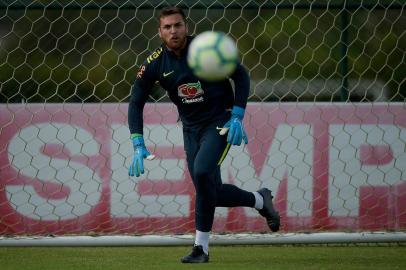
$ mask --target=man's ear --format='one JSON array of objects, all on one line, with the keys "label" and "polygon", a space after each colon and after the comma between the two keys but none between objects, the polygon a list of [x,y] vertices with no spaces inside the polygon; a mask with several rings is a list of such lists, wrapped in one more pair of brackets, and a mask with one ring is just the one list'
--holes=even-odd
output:
[{"label": "man's ear", "polygon": [[161,39],[162,37],[160,27],[158,27],[158,34]]}]

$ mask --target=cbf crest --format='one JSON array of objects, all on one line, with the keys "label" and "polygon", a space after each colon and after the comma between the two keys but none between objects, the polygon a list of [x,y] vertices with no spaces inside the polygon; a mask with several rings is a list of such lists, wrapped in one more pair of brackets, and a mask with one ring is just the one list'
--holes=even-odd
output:
[{"label": "cbf crest", "polygon": [[201,86],[201,84],[199,81],[195,83],[189,83],[183,84],[178,87],[178,95],[181,99],[184,104],[203,102],[204,98],[203,97],[204,92]]}]

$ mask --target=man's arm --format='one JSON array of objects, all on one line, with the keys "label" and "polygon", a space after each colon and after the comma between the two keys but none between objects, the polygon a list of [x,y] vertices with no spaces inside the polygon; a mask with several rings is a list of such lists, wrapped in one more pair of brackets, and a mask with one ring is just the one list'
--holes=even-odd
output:
[{"label": "man's arm", "polygon": [[142,65],[139,72],[137,73],[137,77],[135,82],[132,88],[131,95],[129,103],[128,112],[128,122],[131,135],[132,134],[143,134],[143,110],[151,90],[155,82],[154,76],[152,76],[150,68],[145,65]]},{"label": "man's arm", "polygon": [[[240,63],[231,77],[233,79],[235,87],[235,94],[234,105],[231,114],[231,119],[220,130],[219,135],[225,135],[228,131],[227,141],[229,145],[240,145],[243,139],[246,145],[248,142],[248,138],[242,121],[244,117],[246,107],[249,93],[250,81],[249,76],[247,72],[243,66]],[[228,146],[226,149],[230,148]]]},{"label": "man's arm", "polygon": [[146,158],[150,160],[154,158],[147,149],[144,142],[143,133],[143,110],[151,90],[155,82],[153,70],[152,70],[145,65],[143,65],[137,75],[136,80],[132,88],[131,96],[128,109],[128,122],[131,135],[131,139],[133,144],[134,152],[133,160],[129,168],[129,176],[139,176],[144,173],[144,166],[143,159]]},{"label": "man's arm", "polygon": [[238,64],[236,68],[236,69],[231,76],[231,78],[234,82],[235,88],[235,97],[234,106],[237,106],[243,109],[247,108],[246,107],[249,94],[250,86],[250,80],[249,75],[245,68],[240,64]]}]

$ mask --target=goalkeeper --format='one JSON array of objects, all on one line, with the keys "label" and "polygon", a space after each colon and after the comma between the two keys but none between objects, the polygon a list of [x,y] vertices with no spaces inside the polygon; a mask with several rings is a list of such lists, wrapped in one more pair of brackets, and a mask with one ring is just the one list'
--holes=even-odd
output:
[{"label": "goalkeeper", "polygon": [[[163,43],[154,53],[150,55],[141,67],[132,89],[128,112],[128,119],[134,150],[133,161],[129,169],[129,176],[139,176],[144,173],[144,160],[153,158],[145,146],[143,136],[143,109],[152,88],[156,81],[166,90],[171,101],[176,105],[183,127],[184,145],[188,167],[196,191],[195,214],[196,236],[192,252],[181,259],[182,263],[198,263],[209,262],[209,234],[212,228],[215,211],[215,207],[254,207],[265,218],[270,229],[275,232],[279,230],[280,222],[279,213],[274,209],[272,201],[273,197],[270,190],[263,188],[255,192],[248,192],[230,184],[222,184],[220,172],[220,166],[229,149],[229,145],[241,145],[242,141],[249,143],[243,124],[243,120],[249,92],[249,75],[240,63],[230,77],[235,83],[235,95],[228,79],[214,83],[198,80],[187,65],[186,58],[187,50],[192,38],[188,35],[188,28],[186,18],[182,10],[176,7],[168,7],[161,10],[158,18],[159,22],[158,33]],[[219,133],[218,127],[223,127]]]}]

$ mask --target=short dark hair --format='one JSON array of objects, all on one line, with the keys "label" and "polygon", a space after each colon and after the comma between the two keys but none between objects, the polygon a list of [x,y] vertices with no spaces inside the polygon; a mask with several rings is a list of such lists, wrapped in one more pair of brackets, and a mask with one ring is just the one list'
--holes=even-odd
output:
[{"label": "short dark hair", "polygon": [[170,7],[166,7],[161,10],[158,17],[158,23],[160,26],[160,22],[161,18],[171,15],[176,14],[180,14],[186,24],[187,20],[185,14],[182,9],[179,8],[174,6],[168,6]]}]

